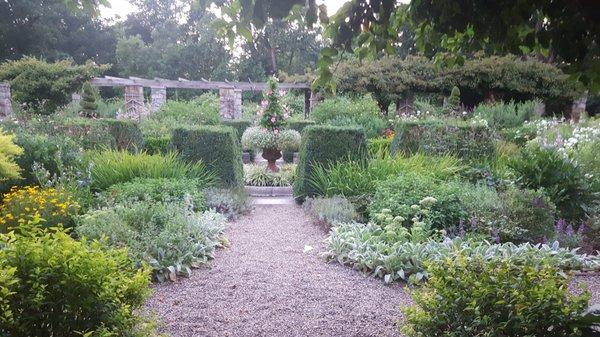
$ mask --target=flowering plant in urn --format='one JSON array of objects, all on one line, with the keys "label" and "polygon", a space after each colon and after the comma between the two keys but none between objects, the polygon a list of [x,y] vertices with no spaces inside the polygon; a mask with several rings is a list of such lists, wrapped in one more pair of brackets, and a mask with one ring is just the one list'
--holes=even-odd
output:
[{"label": "flowering plant in urn", "polygon": [[276,160],[282,157],[281,150],[298,150],[300,143],[300,135],[297,131],[285,129],[289,115],[284,109],[280,102],[280,98],[286,93],[281,90],[277,91],[277,81],[272,77],[268,82],[268,87],[264,94],[264,99],[262,100],[257,113],[259,117],[258,126],[247,128],[242,137],[242,146],[246,149],[262,149],[262,157],[268,161],[268,168],[272,171],[278,171],[276,164]]}]

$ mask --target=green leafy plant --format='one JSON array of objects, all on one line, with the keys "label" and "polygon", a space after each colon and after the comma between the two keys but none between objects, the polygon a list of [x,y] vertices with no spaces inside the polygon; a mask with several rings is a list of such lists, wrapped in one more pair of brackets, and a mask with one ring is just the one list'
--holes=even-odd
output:
[{"label": "green leafy plant", "polygon": [[206,209],[204,193],[205,189],[215,184],[214,176],[210,175],[205,177],[207,179],[191,178],[179,178],[175,179],[163,178],[136,178],[131,181],[110,186],[106,191],[102,193],[102,197],[109,202],[124,203],[130,201],[178,202],[182,202],[186,200],[190,203],[195,211],[202,211]]},{"label": "green leafy plant", "polygon": [[138,178],[194,178],[206,181],[212,181],[214,177],[213,173],[201,162],[197,162],[193,164],[188,164],[181,161],[173,154],[162,155],[158,154],[151,155],[144,153],[134,154],[124,151],[107,150],[87,153],[85,162],[92,165],[91,169],[92,187],[95,190],[104,190],[115,184],[128,182]]},{"label": "green leafy plant", "polygon": [[220,245],[219,239],[223,232],[226,218],[214,212],[197,213],[192,210],[193,205],[184,203],[162,203],[151,201],[134,202],[132,201],[91,211],[80,217],[76,231],[78,236],[93,239],[108,238],[108,243],[116,247],[125,245],[133,259],[147,264],[152,268],[154,277],[157,281],[175,280],[179,275],[189,276],[192,268],[198,267],[213,257],[214,250]]},{"label": "green leafy plant", "polygon": [[129,257],[126,249],[109,249],[101,242],[84,240],[76,241],[64,230],[59,228],[39,229],[41,219],[37,218],[14,232],[0,236],[0,299],[2,310],[0,317],[0,335],[11,336],[57,336],[74,337],[83,335],[92,336],[106,336],[115,335],[132,337],[154,336],[153,324],[140,314],[143,305],[149,294],[149,270],[145,264],[138,265]]},{"label": "green leafy plant", "polygon": [[453,258],[426,264],[426,269],[429,277],[424,286],[411,292],[415,305],[403,309],[407,323],[401,330],[409,336],[568,336],[577,335],[582,331],[571,325],[585,313],[590,296],[589,292],[579,295],[570,295],[568,288],[568,279],[558,267],[547,264],[538,265],[529,263],[517,264],[508,259],[500,259],[491,261],[480,258],[473,258],[466,254],[458,252]]},{"label": "green leafy plant", "polygon": [[524,187],[535,189],[543,188],[545,192],[556,206],[559,216],[571,221],[580,220],[586,216],[586,211],[593,199],[590,182],[585,176],[580,167],[557,151],[549,148],[544,148],[533,144],[523,148],[519,155],[508,163],[509,167],[515,172],[517,183]]},{"label": "green leafy plant", "polygon": [[459,88],[457,86],[453,86],[449,97],[448,98],[446,109],[449,113],[455,114],[458,112],[460,104],[460,97],[461,93]]}]

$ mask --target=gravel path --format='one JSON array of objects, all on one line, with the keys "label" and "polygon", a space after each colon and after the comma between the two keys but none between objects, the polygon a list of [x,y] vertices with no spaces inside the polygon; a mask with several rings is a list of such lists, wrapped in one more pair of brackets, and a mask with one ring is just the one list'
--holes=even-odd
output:
[{"label": "gravel path", "polygon": [[[326,264],[319,255],[324,249],[323,239],[328,235],[325,229],[315,226],[298,205],[265,206],[261,204],[250,214],[231,224],[227,232],[231,247],[218,251],[210,269],[195,270],[191,278],[172,283],[156,285],[154,297],[147,304],[148,309],[155,312],[164,324],[163,331],[174,337],[190,336],[398,336],[396,321],[400,318],[399,305],[411,301],[400,284],[387,286],[380,280],[364,276],[358,272],[334,263]],[[304,253],[305,246],[314,248]]]}]

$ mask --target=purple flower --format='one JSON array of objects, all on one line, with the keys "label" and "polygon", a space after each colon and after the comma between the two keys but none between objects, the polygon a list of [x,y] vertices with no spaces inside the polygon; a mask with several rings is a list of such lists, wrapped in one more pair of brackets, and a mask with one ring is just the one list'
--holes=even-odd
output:
[{"label": "purple flower", "polygon": [[558,220],[555,226],[555,232],[560,234],[564,232],[567,224],[565,219],[562,219],[562,218]]}]

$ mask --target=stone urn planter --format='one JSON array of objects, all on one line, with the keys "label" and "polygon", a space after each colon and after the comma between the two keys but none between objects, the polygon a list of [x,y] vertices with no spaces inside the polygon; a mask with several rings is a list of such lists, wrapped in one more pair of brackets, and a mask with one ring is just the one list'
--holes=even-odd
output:
[{"label": "stone urn planter", "polygon": [[276,164],[276,160],[280,159],[282,156],[281,150],[270,148],[267,149],[263,149],[262,153],[262,157],[266,160],[267,160],[267,167],[270,171],[274,172],[278,172],[280,170],[279,169]]}]

